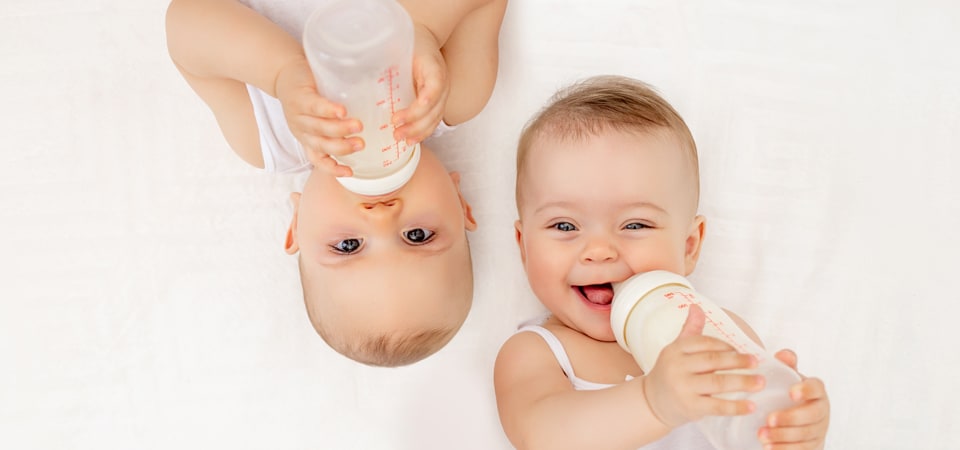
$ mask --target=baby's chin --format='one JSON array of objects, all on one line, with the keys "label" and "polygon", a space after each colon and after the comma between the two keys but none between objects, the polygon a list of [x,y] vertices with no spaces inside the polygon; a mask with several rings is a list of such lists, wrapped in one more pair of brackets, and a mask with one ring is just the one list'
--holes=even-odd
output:
[{"label": "baby's chin", "polygon": [[585,334],[595,340],[603,342],[616,342],[616,339],[610,327],[608,327],[604,330],[591,330],[593,331]]}]

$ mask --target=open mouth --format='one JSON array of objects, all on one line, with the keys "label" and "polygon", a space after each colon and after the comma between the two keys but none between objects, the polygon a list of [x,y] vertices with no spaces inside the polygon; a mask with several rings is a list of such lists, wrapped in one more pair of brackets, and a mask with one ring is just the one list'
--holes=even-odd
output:
[{"label": "open mouth", "polygon": [[600,284],[577,286],[573,286],[587,303],[600,307],[608,307],[612,302],[614,295],[611,283],[603,283],[605,284]]}]

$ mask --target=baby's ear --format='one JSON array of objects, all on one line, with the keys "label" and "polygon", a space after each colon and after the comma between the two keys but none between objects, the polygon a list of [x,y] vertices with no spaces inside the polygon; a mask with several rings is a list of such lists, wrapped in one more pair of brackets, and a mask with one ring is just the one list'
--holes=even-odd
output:
[{"label": "baby's ear", "polygon": [[290,225],[285,240],[284,249],[287,254],[292,255],[298,252],[299,248],[297,237],[297,228],[299,205],[301,194],[296,192],[290,194],[290,196],[293,206],[293,212]]},{"label": "baby's ear", "polygon": [[520,220],[516,220],[514,224],[515,230],[515,237],[520,253],[522,263],[525,263],[525,250],[523,242],[522,229],[522,224]]},{"label": "baby's ear", "polygon": [[477,228],[477,223],[472,213],[472,209],[470,205],[463,196],[460,190],[460,174],[457,172],[450,172],[450,176],[455,186],[464,214],[465,228],[469,231],[475,231]]},{"label": "baby's ear", "polygon": [[701,215],[697,215],[694,219],[685,242],[685,252],[684,257],[686,276],[688,276],[692,273],[696,266],[699,256],[705,231],[705,217]]}]

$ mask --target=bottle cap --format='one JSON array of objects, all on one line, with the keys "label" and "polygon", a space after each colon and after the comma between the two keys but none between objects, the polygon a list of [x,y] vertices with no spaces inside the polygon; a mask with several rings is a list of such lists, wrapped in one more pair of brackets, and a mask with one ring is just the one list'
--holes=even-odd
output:
[{"label": "bottle cap", "polygon": [[398,170],[388,175],[378,178],[337,177],[337,181],[347,189],[357,194],[363,195],[374,196],[387,194],[397,190],[409,181],[415,172],[420,159],[420,145],[418,144],[413,148],[413,153],[405,164]]},{"label": "bottle cap", "polygon": [[627,322],[633,310],[646,295],[658,288],[665,285],[680,285],[692,290],[690,282],[684,277],[678,274],[663,270],[655,270],[637,274],[622,282],[613,284],[614,296],[611,307],[610,320],[612,330],[619,345],[627,352],[631,352],[625,337],[625,330]]}]

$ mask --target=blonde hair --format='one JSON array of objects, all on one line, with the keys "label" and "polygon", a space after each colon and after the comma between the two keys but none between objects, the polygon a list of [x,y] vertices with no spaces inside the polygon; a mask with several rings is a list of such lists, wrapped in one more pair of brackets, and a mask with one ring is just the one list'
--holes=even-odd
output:
[{"label": "blonde hair", "polygon": [[[415,363],[437,352],[451,340],[465,321],[466,314],[460,315],[460,320],[446,327],[428,328],[405,333],[399,332],[380,333],[365,335],[354,333],[345,333],[335,327],[328,327],[318,310],[324,290],[314,284],[305,273],[302,258],[298,255],[298,262],[304,300],[309,321],[314,329],[333,350],[350,359],[370,366],[387,367],[397,367]],[[465,298],[466,302],[458,302],[453,298],[449,304],[462,303],[468,311],[472,302],[473,285],[472,277],[466,277],[455,284],[457,289],[451,296]],[[468,254],[466,270],[472,274],[472,263]]]},{"label": "blonde hair", "polygon": [[527,152],[535,141],[544,136],[559,140],[578,140],[607,131],[648,132],[664,130],[675,135],[683,148],[693,171],[696,197],[699,198],[699,175],[697,149],[692,135],[685,122],[675,109],[650,86],[638,80],[622,76],[604,75],[585,79],[563,88],[553,95],[548,104],[529,120],[522,131],[517,148],[516,199],[518,210],[521,204],[521,184]]}]

